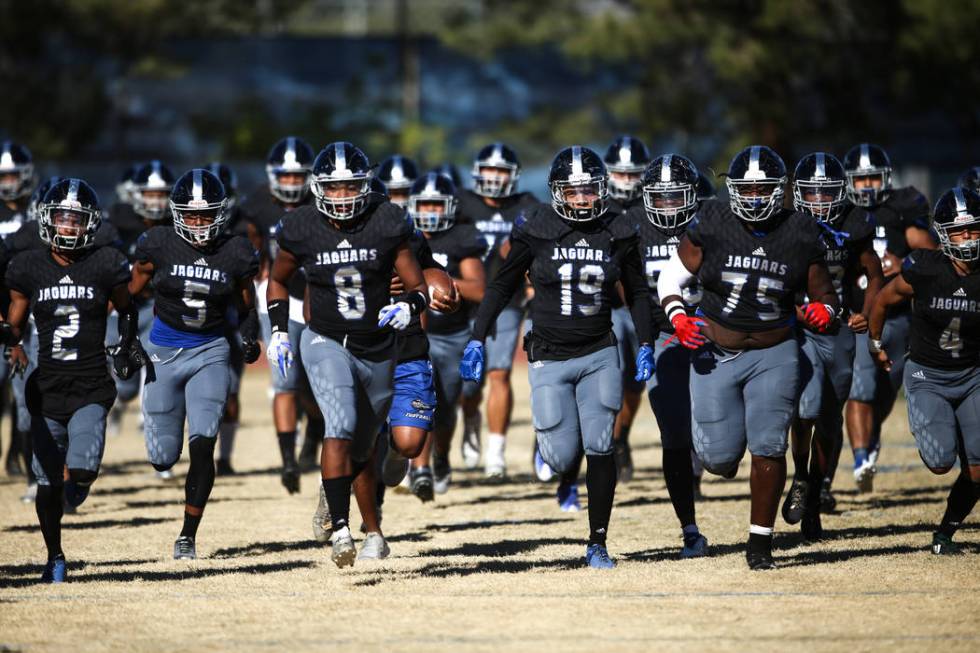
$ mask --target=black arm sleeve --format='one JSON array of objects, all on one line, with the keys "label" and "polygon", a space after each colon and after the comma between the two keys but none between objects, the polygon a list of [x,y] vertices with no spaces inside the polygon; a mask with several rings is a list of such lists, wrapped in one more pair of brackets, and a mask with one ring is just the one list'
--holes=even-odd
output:
[{"label": "black arm sleeve", "polygon": [[125,310],[118,311],[117,327],[119,338],[119,343],[125,350],[129,347],[138,334],[138,311],[132,301]]},{"label": "black arm sleeve", "polygon": [[629,248],[624,259],[624,266],[622,280],[625,298],[629,306],[637,335],[640,343],[652,345],[659,334],[659,329],[654,333],[649,289],[643,273],[641,259],[636,244]]},{"label": "black arm sleeve", "polygon": [[239,332],[244,342],[255,342],[259,340],[259,324],[257,310],[254,305],[239,315]]},{"label": "black arm sleeve", "polygon": [[510,300],[519,287],[533,260],[533,251],[528,244],[518,239],[512,239],[510,252],[491,283],[487,285],[483,301],[479,307],[473,329],[472,338],[483,342],[501,311],[509,304]]}]

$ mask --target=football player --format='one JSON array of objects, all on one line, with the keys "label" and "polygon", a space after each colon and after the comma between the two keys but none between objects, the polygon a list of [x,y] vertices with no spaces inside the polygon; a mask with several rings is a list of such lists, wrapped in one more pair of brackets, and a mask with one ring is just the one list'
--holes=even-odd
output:
[{"label": "football player", "polygon": [[[257,301],[263,340],[268,348],[272,334],[271,324],[265,301],[270,267],[278,250],[276,235],[277,226],[284,215],[301,207],[311,205],[313,200],[310,190],[310,178],[314,155],[312,148],[301,138],[291,136],[282,139],[272,146],[266,160],[267,184],[250,195],[241,205],[241,211],[248,224],[249,238],[262,257],[256,285]],[[300,348],[300,338],[305,325],[303,317],[303,301],[305,290],[305,277],[301,271],[292,278],[289,288],[288,317],[288,330],[292,351],[296,353],[295,363],[282,376],[275,370],[270,370],[274,395],[272,408],[274,425],[283,465],[280,479],[288,493],[294,494],[300,491],[300,467],[296,459],[296,441],[299,406],[297,394],[300,389],[303,370]]]},{"label": "football player", "polygon": [[933,224],[939,238],[941,251],[922,249],[907,254],[901,270],[879,294],[870,316],[868,347],[877,364],[887,373],[897,365],[887,350],[884,339],[888,324],[895,316],[894,308],[911,300],[910,351],[904,374],[909,424],[923,461],[934,474],[945,474],[953,468],[959,454],[961,462],[960,470],[948,496],[946,510],[932,541],[932,552],[937,555],[959,553],[961,548],[951,539],[980,498],[980,195],[970,189],[956,188],[944,193],[935,206]]},{"label": "football player", "polygon": [[959,178],[958,185],[964,188],[967,188],[976,192],[980,192],[980,166],[973,166],[964,172]]},{"label": "football player", "polygon": [[[799,371],[798,346],[794,336],[795,294],[806,291],[810,299],[803,312],[805,322],[822,331],[831,327],[837,318],[838,300],[825,263],[819,228],[811,217],[781,207],[787,178],[785,166],[777,153],[765,146],[749,146],[734,156],[728,170],[729,205],[707,201],[687,228],[678,248],[658,278],[658,291],[663,308],[681,344],[696,351],[691,357],[690,384],[694,449],[708,471],[733,479],[747,446],[751,454],[751,511],[746,563],[753,570],[773,569],[772,534],[786,475],[787,432],[795,409]],[[696,315],[689,314],[681,289],[696,276],[704,292]]]},{"label": "football player", "polygon": [[[635,372],[631,364],[637,349],[637,337],[628,310],[619,298],[614,297],[613,327],[622,350],[624,365],[624,390],[623,407],[618,416],[614,432],[615,452],[619,481],[628,482],[633,477],[633,465],[629,441],[629,433],[642,397],[643,386],[634,381]],[[630,136],[620,136],[611,143],[606,152],[604,159],[609,175],[609,188],[611,200],[611,210],[623,213],[633,207],[642,205],[640,178],[651,159],[647,146],[638,139]]]},{"label": "football player", "polygon": [[[371,191],[372,168],[365,154],[351,143],[339,142],[328,145],[316,156],[311,173],[315,206],[300,208],[285,215],[277,232],[279,247],[270,276],[267,298],[272,331],[267,354],[280,375],[286,376],[295,356],[288,334],[288,284],[299,268],[304,268],[309,285],[310,324],[302,333],[301,351],[312,390],[326,422],[321,460],[322,488],[321,501],[329,511],[331,525],[332,559],[339,567],[352,565],[357,555],[348,523],[352,482],[368,462],[391,403],[396,340],[395,331],[407,328],[413,315],[423,313],[429,301],[420,266],[407,243],[414,230],[402,210]],[[407,292],[393,302],[388,290],[393,268],[402,281]]]},{"label": "football player", "polygon": [[[499,142],[483,146],[476,155],[472,166],[473,190],[459,190],[458,222],[474,225],[488,243],[485,263],[488,273],[500,265],[503,259],[500,250],[518,215],[524,210],[539,203],[531,193],[516,191],[522,167],[517,156],[509,146]],[[526,295],[523,287],[516,290],[507,307],[500,315],[487,340],[487,377],[489,381],[487,408],[488,435],[485,454],[484,468],[487,478],[500,479],[506,476],[505,445],[513,404],[510,375],[525,309]],[[466,468],[475,468],[479,463],[481,447],[480,441],[482,388],[479,384],[464,384],[463,399],[464,426],[461,447]]]},{"label": "football player", "polygon": [[196,559],[196,534],[215,479],[214,449],[229,386],[229,345],[225,335],[229,311],[237,308],[245,362],[254,362],[259,355],[258,320],[254,305],[253,278],[258,270],[258,254],[246,238],[222,233],[227,216],[225,191],[220,179],[205,169],[192,169],[175,181],[168,205],[173,218],[173,227],[157,226],[148,231],[138,240],[129,291],[137,296],[152,282],[156,314],[145,347],[148,358],[146,381],[143,392],[144,431],[149,460],[156,470],[170,470],[179,460],[183,446],[185,417],[189,433],[190,466],[185,481],[184,524],[174,546],[174,559]]},{"label": "football player", "polygon": [[587,459],[588,508],[590,533],[585,559],[589,567],[607,569],[616,566],[607,551],[606,540],[616,483],[612,438],[613,425],[622,401],[622,373],[611,321],[611,304],[617,282],[622,282],[641,342],[637,358],[637,380],[646,381],[654,371],[649,296],[642,270],[635,228],[617,214],[608,214],[608,176],[601,157],[588,148],[574,146],[561,150],[553,161],[549,175],[552,205],[525,209],[511,233],[509,254],[487,290],[476,315],[472,340],[466,346],[460,365],[462,378],[479,381],[487,361],[483,344],[496,320],[528,275],[536,296],[531,308],[533,327],[524,340],[529,362],[533,422],[542,458],[559,474],[571,468],[583,448]]},{"label": "football player", "polygon": [[[893,188],[891,163],[886,152],[878,145],[862,143],[849,150],[843,161],[847,177],[847,195],[853,206],[846,211],[870,212],[875,224],[874,248],[880,259],[886,283],[900,272],[903,258],[914,248],[936,249],[936,244],[929,232],[929,207],[926,198],[913,187]],[[867,352],[868,333],[857,333],[852,383],[846,408],[847,429],[854,457],[854,479],[860,492],[871,492],[880,444],[881,426],[891,410],[902,382],[904,361],[908,346],[909,308],[907,304],[895,307],[882,338],[889,356],[896,363],[887,374],[876,367]],[[829,509],[835,504],[829,489],[837,463],[836,456],[825,479],[823,503]]]},{"label": "football player", "polygon": [[389,201],[405,209],[407,203],[410,189],[413,183],[419,177],[419,171],[416,163],[412,160],[399,154],[395,154],[382,161],[375,178],[384,183]]},{"label": "football player", "polygon": [[[33,314],[38,331],[39,349],[37,368],[28,381],[28,402],[32,411],[33,467],[39,483],[35,505],[48,556],[41,582],[63,582],[67,577],[65,557],[60,543],[63,504],[74,508],[83,502],[98,475],[105,444],[106,416],[117,392],[108,371],[104,341],[109,301],[119,313],[119,357],[114,367],[121,376],[133,375],[140,360],[131,356],[131,343],[136,339],[136,313],[126,286],[130,278],[128,259],[115,248],[96,246],[96,234],[102,219],[97,194],[84,180],[63,179],[51,187],[40,204],[38,230],[46,248],[31,248],[15,256],[7,269],[6,284],[10,291],[9,325],[3,325],[8,344],[18,342],[23,334],[29,314]],[[22,368],[28,363],[22,348],[16,344],[11,351],[12,362]]]},{"label": "football player", "polygon": [[[858,210],[844,212],[846,181],[844,167],[835,156],[823,152],[815,152],[802,157],[795,168],[793,184],[794,208],[816,220],[826,252],[827,266],[846,320],[835,332],[824,332],[798,325],[798,338],[801,342],[801,393],[792,429],[791,446],[795,469],[792,483],[782,509],[783,518],[790,524],[800,523],[804,537],[809,540],[819,539],[822,533],[819,504],[823,478],[827,477],[829,463],[840,448],[843,436],[843,407],[851,386],[855,334],[867,331],[867,317],[883,281],[880,261],[873,247],[875,227],[870,215]],[[863,276],[866,281],[863,301],[859,304],[852,298],[858,279]],[[811,439],[814,425],[819,418],[821,425],[813,441],[814,457],[810,460]]]}]

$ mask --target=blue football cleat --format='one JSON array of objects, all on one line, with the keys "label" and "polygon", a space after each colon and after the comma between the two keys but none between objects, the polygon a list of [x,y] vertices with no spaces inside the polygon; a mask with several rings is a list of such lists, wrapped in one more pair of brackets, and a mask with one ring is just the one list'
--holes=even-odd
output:
[{"label": "blue football cleat", "polygon": [[533,463],[536,477],[540,482],[549,482],[554,476],[554,472],[550,466],[543,458],[540,453],[539,449],[535,446]]},{"label": "blue football cleat", "polygon": [[581,511],[578,495],[578,488],[576,483],[566,484],[563,483],[558,486],[557,493],[557,498],[560,509],[564,512],[577,512]]},{"label": "blue football cleat", "polygon": [[707,539],[701,533],[693,533],[684,537],[684,542],[681,554],[682,559],[694,558],[707,556],[709,548]]},{"label": "blue football cleat", "polygon": [[609,556],[605,546],[598,544],[590,544],[587,549],[585,559],[589,567],[596,569],[611,569],[615,567],[615,562]]},{"label": "blue football cleat", "polygon": [[45,566],[44,571],[41,578],[41,582],[46,583],[64,583],[67,577],[66,566],[66,562],[64,558],[57,558],[47,562]]}]

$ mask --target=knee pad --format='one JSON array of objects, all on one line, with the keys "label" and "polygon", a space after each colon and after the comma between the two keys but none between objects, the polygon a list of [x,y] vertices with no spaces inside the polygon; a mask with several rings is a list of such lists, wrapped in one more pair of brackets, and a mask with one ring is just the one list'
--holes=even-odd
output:
[{"label": "knee pad", "polygon": [[161,472],[165,472],[169,470],[176,464],[177,460],[166,463],[159,463],[151,462],[151,464],[156,471]]},{"label": "knee pad", "polygon": [[213,456],[217,438],[211,437],[206,437],[202,435],[190,435],[189,451],[192,462],[196,460],[205,459],[213,459]]},{"label": "knee pad", "polygon": [[71,480],[78,485],[87,486],[92,484],[97,479],[99,472],[85,469],[75,468],[69,468],[69,476]]},{"label": "knee pad", "polygon": [[740,460],[719,463],[712,462],[710,465],[707,461],[702,461],[703,468],[713,474],[721,476],[727,479],[732,479],[736,476]]}]

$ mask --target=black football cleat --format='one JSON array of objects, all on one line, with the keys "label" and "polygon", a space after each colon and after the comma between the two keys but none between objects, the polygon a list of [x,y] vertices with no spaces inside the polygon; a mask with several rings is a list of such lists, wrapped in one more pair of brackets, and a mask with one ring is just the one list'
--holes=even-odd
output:
[{"label": "black football cleat", "polygon": [[953,541],[951,537],[937,531],[933,535],[931,551],[934,555],[958,555],[962,553],[960,545]]},{"label": "black football cleat", "polygon": [[298,465],[294,462],[284,465],[281,475],[281,480],[282,484],[290,495],[300,493],[300,471]]},{"label": "black football cleat", "polygon": [[758,571],[775,570],[777,567],[770,552],[752,551],[747,551],[746,559],[749,569],[753,571]]},{"label": "black football cleat", "polygon": [[232,476],[236,473],[229,460],[219,458],[216,462],[216,476],[223,477],[228,476]]},{"label": "black football cleat", "polygon": [[803,480],[794,480],[787,495],[782,507],[782,515],[787,524],[794,525],[800,522],[803,518],[806,512],[806,498],[809,487],[808,481]]},{"label": "black football cleat", "polygon": [[820,511],[825,514],[830,514],[834,512],[836,508],[837,502],[836,498],[834,496],[828,483],[825,482],[820,492]]}]

